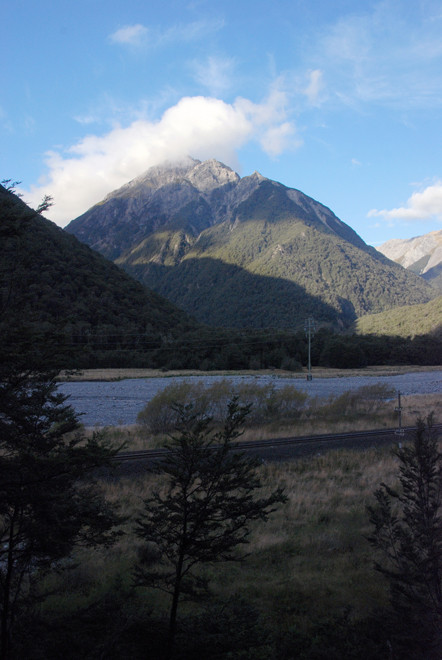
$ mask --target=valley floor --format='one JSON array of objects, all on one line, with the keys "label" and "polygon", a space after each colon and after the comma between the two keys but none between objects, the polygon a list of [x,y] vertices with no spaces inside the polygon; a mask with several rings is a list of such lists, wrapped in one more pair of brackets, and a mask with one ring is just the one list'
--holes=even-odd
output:
[{"label": "valley floor", "polygon": [[[57,380],[64,381],[112,381],[139,378],[149,378],[204,375],[217,376],[215,375],[228,376],[237,374],[246,375],[267,375],[272,374],[279,377],[288,377],[292,379],[305,379],[307,375],[307,369],[297,372],[276,369],[270,370],[218,371],[177,370],[144,369],[136,368],[111,368],[107,369],[88,369],[76,372],[61,371]],[[313,378],[330,378],[364,376],[390,376],[410,373],[440,371],[440,365],[429,366],[411,365],[386,366],[381,365],[355,369],[342,369],[318,367],[312,367]]]}]

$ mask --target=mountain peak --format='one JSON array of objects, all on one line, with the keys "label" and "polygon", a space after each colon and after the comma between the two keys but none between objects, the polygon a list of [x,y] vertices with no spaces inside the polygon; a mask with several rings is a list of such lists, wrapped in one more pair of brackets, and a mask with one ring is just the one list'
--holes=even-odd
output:
[{"label": "mountain peak", "polygon": [[254,179],[259,181],[263,181],[267,178],[262,175],[262,174],[255,170],[250,177],[252,179]]},{"label": "mountain peak", "polygon": [[206,161],[197,163],[194,168],[190,170],[186,177],[191,184],[201,192],[207,193],[216,188],[229,184],[237,184],[240,179],[239,175],[230,168],[214,159],[211,159]]},{"label": "mountain peak", "polygon": [[405,239],[392,239],[377,247],[377,250],[383,254],[388,258],[398,263],[404,267],[422,276],[434,286],[438,289],[442,291],[442,230],[437,230],[421,236]]},{"label": "mountain peak", "polygon": [[152,189],[156,189],[171,183],[182,180],[192,169],[201,164],[201,161],[189,157],[179,161],[165,161],[158,165],[153,166],[118,189],[109,193],[100,204],[116,197],[123,197],[132,196],[137,189],[145,187]]},{"label": "mountain peak", "polygon": [[339,220],[331,210],[299,191],[267,178],[257,171],[242,178],[229,167],[215,159],[200,161],[189,157],[179,162],[166,162],[150,168],[141,175],[107,196],[104,200],[70,223],[66,229],[111,259],[119,259],[126,250],[153,233],[161,231],[183,231],[190,236],[197,237],[205,230],[216,225],[235,222],[240,217],[254,217],[255,209],[259,207],[259,215],[268,214],[275,220],[288,215],[295,222],[301,221],[314,225],[322,231],[336,235],[363,249],[368,249],[360,237],[347,225]]},{"label": "mountain peak", "polygon": [[138,279],[183,308],[203,323],[228,326],[291,327],[310,313],[324,322],[352,322],[357,315],[381,311],[399,304],[420,302],[431,297],[430,287],[417,276],[390,262],[370,247],[327,207],[298,190],[264,177],[256,171],[242,178],[230,168],[214,159],[203,161],[188,159],[178,164],[168,163],[151,169],[72,222],[67,230],[123,267]]}]

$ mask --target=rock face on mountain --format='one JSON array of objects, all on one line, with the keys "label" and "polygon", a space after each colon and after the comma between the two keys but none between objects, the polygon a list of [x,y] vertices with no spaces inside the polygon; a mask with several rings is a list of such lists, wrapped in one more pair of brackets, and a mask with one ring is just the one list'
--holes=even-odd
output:
[{"label": "rock face on mountain", "polygon": [[[265,187],[270,196],[273,191],[285,200],[285,206],[290,205],[300,218],[321,224],[362,248],[365,245],[355,232],[342,222],[327,208],[298,191],[266,179],[257,172],[242,179],[229,168],[215,160],[201,162],[191,159],[184,163],[176,165],[168,164],[151,168],[144,174],[108,195],[104,200],[70,223],[66,230],[110,258],[115,259],[121,256],[128,247],[132,248],[148,236],[159,232],[180,230],[185,233],[191,243],[201,232],[223,222],[234,223],[237,218],[238,207],[249,199],[260,188]],[[274,214],[279,213],[276,199]]]},{"label": "rock face on mountain", "polygon": [[409,239],[395,239],[388,241],[377,248],[379,251],[390,259],[400,264],[404,267],[421,276],[441,292],[442,292],[442,229],[420,236]]},{"label": "rock face on mountain", "polygon": [[313,315],[317,320],[342,326],[352,322],[358,315],[382,311],[399,305],[420,303],[431,299],[436,294],[422,279],[390,261],[370,247],[329,209],[301,192],[270,180],[257,173],[241,178],[229,168],[214,160],[202,162],[189,159],[185,162],[153,168],[113,193],[68,225],[67,231],[114,261],[142,282],[173,301],[201,321],[208,324],[235,327],[264,327],[295,328],[303,324],[306,315]]}]

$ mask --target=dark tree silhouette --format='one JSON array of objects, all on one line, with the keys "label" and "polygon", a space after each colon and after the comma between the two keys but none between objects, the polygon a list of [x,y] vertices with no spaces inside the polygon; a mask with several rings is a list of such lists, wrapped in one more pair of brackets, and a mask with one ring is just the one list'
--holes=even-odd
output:
[{"label": "dark tree silhouette", "polygon": [[235,450],[233,442],[240,434],[240,428],[249,410],[249,406],[240,406],[235,398],[228,405],[228,409],[222,430],[212,430],[211,418],[194,412],[192,406],[178,406],[179,422],[176,433],[172,435],[168,454],[159,467],[162,490],[154,492],[144,503],[144,511],[137,521],[136,533],[144,544],[135,573],[135,585],[161,589],[171,595],[168,649],[165,657],[171,658],[176,628],[178,606],[181,596],[196,598],[207,589],[206,581],[193,570],[201,564],[236,560],[246,555],[239,553],[239,546],[247,545],[252,521],[266,520],[276,505],[286,499],[281,489],[276,489],[269,495],[258,497],[261,484],[256,461]]},{"label": "dark tree silhouette", "polygon": [[[94,469],[107,464],[116,452],[103,435],[96,433],[87,439],[81,434],[78,420],[72,408],[66,402],[66,397],[58,393],[55,376],[58,371],[42,364],[50,365],[50,355],[44,355],[43,345],[33,344],[33,351],[28,348],[25,329],[16,328],[15,338],[9,338],[6,351],[0,357],[0,640],[0,659],[4,660],[14,655],[14,634],[21,614],[44,596],[41,589],[42,579],[55,565],[58,571],[66,564],[74,547],[80,545],[92,546],[112,541],[113,527],[118,521],[117,515],[107,504],[91,474]],[[47,351],[56,354],[49,344],[45,344]]]},{"label": "dark tree silhouette", "polygon": [[390,620],[394,658],[436,660],[442,657],[442,477],[442,460],[433,426],[433,420],[431,414],[426,421],[419,419],[412,443],[395,452],[400,464],[400,489],[396,490],[384,484],[375,492],[376,506],[369,507],[370,520],[374,528],[369,540],[381,553],[383,561],[376,564],[376,568],[388,578],[390,584],[392,615]]}]

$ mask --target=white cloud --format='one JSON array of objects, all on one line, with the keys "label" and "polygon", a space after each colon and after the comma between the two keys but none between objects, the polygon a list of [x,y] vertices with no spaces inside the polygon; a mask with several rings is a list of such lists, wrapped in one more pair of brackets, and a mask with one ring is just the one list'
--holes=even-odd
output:
[{"label": "white cloud", "polygon": [[176,24],[163,31],[158,30],[156,34],[156,41],[157,45],[166,45],[170,43],[174,44],[177,42],[191,42],[206,37],[211,33],[219,30],[224,27],[224,20],[212,20],[210,21],[202,20],[186,24]]},{"label": "white cloud", "polygon": [[195,74],[195,78],[199,84],[203,85],[209,91],[211,95],[216,96],[220,95],[231,87],[234,67],[234,58],[228,58],[224,59],[215,57],[210,57],[204,62],[195,62],[192,64]]},{"label": "white cloud", "polygon": [[223,21],[212,20],[214,21],[197,21],[186,24],[179,24],[173,25],[164,30],[157,27],[147,27],[141,24],[125,26],[117,30],[108,37],[111,43],[127,46],[138,47],[145,45],[156,48],[178,43],[188,43],[205,37],[209,34],[220,29],[225,25]]},{"label": "white cloud", "polygon": [[292,137],[295,133],[293,125],[289,122],[284,122],[282,124],[268,128],[261,137],[259,141],[264,151],[271,156],[277,156],[285,150],[289,144],[294,148],[298,147],[302,144],[302,140],[293,140]]},{"label": "white cloud", "polygon": [[323,88],[323,74],[321,70],[317,69],[310,72],[309,79],[309,83],[304,92],[310,104],[315,106],[319,105],[320,101],[320,94]]},{"label": "white cloud", "polygon": [[434,184],[426,188],[421,192],[414,192],[407,201],[406,206],[396,208],[389,210],[381,210],[373,209],[368,213],[368,217],[381,216],[387,219],[420,220],[435,219],[442,220],[442,181],[439,181]]},{"label": "white cloud", "polygon": [[87,125],[95,123],[97,123],[99,120],[97,116],[92,114],[88,114],[86,115],[80,115],[74,116],[74,120],[83,125]]},{"label": "white cloud", "polygon": [[46,215],[62,226],[101,200],[106,194],[139,175],[152,166],[168,160],[174,161],[190,156],[200,159],[216,158],[233,167],[238,167],[236,151],[248,141],[257,140],[265,152],[275,157],[285,149],[297,146],[294,126],[286,120],[285,97],[280,91],[274,90],[260,105],[245,99],[237,99],[232,105],[211,97],[185,97],[166,111],[158,121],[136,120],[126,127],[117,126],[103,136],[89,135],[63,152],[55,151],[46,153],[47,176],[29,190],[23,192],[31,204],[35,207],[46,193],[54,197],[55,205]]},{"label": "white cloud", "polygon": [[335,99],[348,105],[371,103],[403,108],[429,107],[433,108],[442,104],[441,83],[442,46],[440,36],[440,3],[436,1],[435,6],[439,5],[439,15],[431,15],[431,2],[411,3],[405,14],[396,0],[383,0],[368,7],[359,2],[360,7],[339,17],[334,24],[325,26],[311,42],[309,52],[311,64],[322,71],[327,78],[327,89],[335,89]]},{"label": "white cloud", "polygon": [[149,30],[144,26],[140,24],[126,26],[119,29],[108,37],[112,43],[134,46],[138,46],[142,44],[146,38]]},{"label": "white cloud", "polygon": [[34,131],[36,123],[35,119],[31,116],[29,115],[25,115],[23,122],[26,133],[31,133]]},{"label": "white cloud", "polygon": [[258,126],[277,121],[278,122],[286,119],[288,102],[286,93],[280,89],[282,83],[282,79],[278,79],[273,85],[267,98],[262,104],[256,104],[247,99],[239,98],[235,103],[246,115],[250,116],[253,122]]}]

